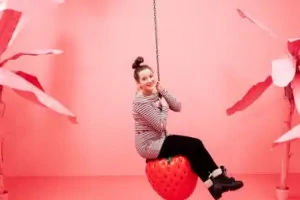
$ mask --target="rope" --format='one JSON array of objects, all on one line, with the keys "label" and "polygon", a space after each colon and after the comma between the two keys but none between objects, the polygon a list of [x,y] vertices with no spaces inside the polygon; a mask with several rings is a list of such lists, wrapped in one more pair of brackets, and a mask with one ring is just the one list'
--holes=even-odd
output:
[{"label": "rope", "polygon": [[158,81],[160,81],[160,75],[159,66],[160,68],[159,63],[159,56],[158,41],[158,34],[157,19],[157,13],[156,4],[156,0],[153,0],[153,6],[154,22],[155,38],[155,43],[156,53],[156,57],[157,71]]}]

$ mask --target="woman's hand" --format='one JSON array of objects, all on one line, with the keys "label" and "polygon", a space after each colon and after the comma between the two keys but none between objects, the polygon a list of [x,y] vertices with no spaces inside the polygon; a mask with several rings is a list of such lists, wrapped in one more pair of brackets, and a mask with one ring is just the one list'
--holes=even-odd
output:
[{"label": "woman's hand", "polygon": [[157,81],[156,88],[156,89],[160,94],[164,88],[161,86],[160,82]]}]

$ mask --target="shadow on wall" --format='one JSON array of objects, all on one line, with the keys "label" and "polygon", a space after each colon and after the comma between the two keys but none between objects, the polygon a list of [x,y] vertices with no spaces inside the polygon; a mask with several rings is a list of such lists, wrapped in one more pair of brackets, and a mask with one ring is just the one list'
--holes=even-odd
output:
[{"label": "shadow on wall", "polygon": [[[91,16],[92,15],[99,16],[103,16],[107,14],[110,9],[109,10],[109,5],[113,5],[114,3],[110,1],[106,1],[102,0],[101,1],[97,0],[92,0],[88,1],[82,0],[79,0],[75,1],[69,1],[66,3],[60,5],[58,9],[62,9],[60,11],[62,16],[73,16],[73,21],[76,17],[79,18],[83,15],[87,15]],[[119,3],[117,0],[115,4],[118,4],[123,3],[120,1]],[[78,25],[79,27],[79,21],[77,21]],[[64,18],[67,19],[68,17]]]},{"label": "shadow on wall", "polygon": [[[54,58],[51,69],[49,75],[49,86],[47,90],[49,94],[58,100],[70,110],[74,113],[77,114],[74,107],[76,103],[75,100],[77,95],[76,94],[77,90],[76,83],[78,71],[77,70],[79,67],[79,62],[77,58],[79,58],[78,52],[76,46],[76,42],[67,34],[61,34],[57,40],[55,47],[59,49],[63,50],[64,53]],[[60,117],[55,113],[56,116],[54,116],[56,125],[66,125],[70,123],[65,116]]]},{"label": "shadow on wall", "polygon": [[[78,64],[79,63],[76,58],[78,58],[76,44],[68,34],[61,34],[57,40],[56,44],[54,44],[55,48],[63,50],[63,54],[54,57],[48,74],[48,78],[46,92],[54,98],[59,101],[67,108],[76,115],[78,114],[74,107],[76,104],[76,83]],[[46,173],[55,174],[66,174],[71,167],[75,164],[76,159],[70,158],[70,151],[72,151],[75,141],[71,134],[74,130],[78,128],[79,124],[71,124],[67,117],[48,110],[44,115],[44,119],[39,122],[40,132],[45,136],[39,137],[41,145],[45,146],[40,154],[41,158],[47,156],[48,158],[40,167],[53,163],[61,163],[61,160],[67,161],[64,165],[59,168],[59,173],[55,168]]]}]

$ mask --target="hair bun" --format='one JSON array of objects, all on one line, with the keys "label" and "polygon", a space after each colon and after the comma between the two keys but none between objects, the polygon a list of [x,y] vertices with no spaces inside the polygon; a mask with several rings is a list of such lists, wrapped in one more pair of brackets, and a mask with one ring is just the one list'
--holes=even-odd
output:
[{"label": "hair bun", "polygon": [[139,65],[144,62],[144,58],[140,56],[136,58],[132,66],[133,69],[135,69],[141,66]]}]

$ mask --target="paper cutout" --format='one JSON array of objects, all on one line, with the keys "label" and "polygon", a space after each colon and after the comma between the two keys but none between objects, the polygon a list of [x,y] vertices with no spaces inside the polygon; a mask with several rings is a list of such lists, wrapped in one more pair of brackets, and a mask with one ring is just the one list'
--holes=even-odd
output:
[{"label": "paper cutout", "polygon": [[288,42],[293,42],[300,41],[300,38],[292,38],[288,39]]},{"label": "paper cutout", "polygon": [[290,54],[294,57],[298,57],[300,54],[300,39],[298,39],[290,40],[292,39],[288,40],[287,47]]},{"label": "paper cutout", "polygon": [[13,72],[23,78],[38,88],[42,91],[45,92],[44,88],[42,86],[39,81],[37,77],[30,74],[26,73],[22,71],[15,71],[17,72]]},{"label": "paper cutout", "polygon": [[37,55],[41,55],[52,54],[58,55],[63,53],[63,51],[59,49],[44,49],[42,50],[37,50],[33,51],[30,53],[27,54]]},{"label": "paper cutout", "polygon": [[296,73],[295,60],[289,57],[284,57],[286,58],[277,59],[272,61],[272,72],[271,74],[274,85],[278,86],[279,87],[284,87],[288,85],[293,79]]},{"label": "paper cutout", "polygon": [[[292,80],[292,84],[299,85],[297,79],[298,75],[295,76],[296,71],[298,72],[297,68],[300,64],[299,40],[291,39],[287,41],[286,39],[279,38],[273,33],[271,29],[268,28],[239,9],[237,11],[241,17],[249,20],[249,21],[268,33],[272,37],[280,41],[281,45],[283,46],[284,54],[288,56],[294,57],[289,60],[294,62],[293,64],[279,59],[272,62],[272,77],[275,85],[283,87],[288,85]],[[282,163],[281,179],[280,183],[280,187],[285,188],[287,187],[286,180],[289,168],[290,148],[285,148],[285,152],[284,159]],[[292,129],[282,136],[276,141],[272,144],[275,145],[284,142],[290,142],[300,137],[300,124],[298,126]],[[298,101],[300,92],[294,89],[294,97],[297,105],[297,109],[299,112],[299,99]],[[292,107],[293,107],[293,102],[290,102],[291,106],[290,115],[294,111]],[[287,92],[287,88],[285,88],[285,92]],[[297,85],[295,88],[299,88]]]},{"label": "paper cutout", "polygon": [[253,24],[256,25],[256,26],[264,31],[265,31],[272,37],[276,39],[278,39],[277,35],[275,33],[274,34],[272,30],[267,27],[262,23],[252,17],[248,14],[247,14],[243,11],[240,9],[236,9],[238,13],[242,18],[247,19]]},{"label": "paper cutout", "polygon": [[[286,142],[290,142],[300,138],[300,125],[298,125],[291,129],[281,136],[275,141],[274,142],[272,147],[274,147],[278,145]],[[298,111],[299,113],[300,109],[300,75],[298,74],[296,74],[291,84],[292,88],[293,88],[293,92],[295,104]]]},{"label": "paper cutout", "polygon": [[17,92],[24,94],[26,97],[26,93],[30,96],[35,98],[30,100],[34,101],[39,104],[41,103],[42,104],[48,108],[60,114],[65,115],[71,118],[72,122],[76,122],[76,116],[70,111],[66,108],[58,101],[54,99],[32,84],[25,79],[18,75],[4,68],[0,68],[0,83],[1,85],[9,87],[13,89]]},{"label": "paper cutout", "polygon": [[300,125],[298,125],[294,127],[281,136],[276,140],[273,143],[272,147],[274,147],[282,143],[289,142],[296,140],[300,138]]},{"label": "paper cutout", "polygon": [[5,11],[3,10],[7,9],[7,0],[0,0],[0,12]]},{"label": "paper cutout", "polygon": [[[258,99],[273,82],[276,86],[283,87],[292,81],[295,75],[297,65],[300,64],[300,57],[294,57],[295,53],[291,53],[287,52],[286,43],[290,52],[294,52],[299,51],[296,49],[300,49],[300,39],[299,41],[295,39],[290,39],[287,44],[285,39],[285,52],[290,61],[282,59],[277,59],[272,62],[272,70],[271,77],[268,77],[265,81],[258,83],[251,88],[244,97],[231,107],[226,110],[227,115],[231,115],[238,111],[242,111],[248,107]],[[236,9],[241,18],[247,19],[261,29],[267,32],[274,38],[278,39],[278,37],[268,28],[260,22],[249,15],[240,9]]]},{"label": "paper cutout", "polygon": [[30,20],[29,16],[25,15],[22,15],[20,20],[14,32],[13,33],[12,37],[9,42],[8,45],[9,48],[13,42],[19,34],[20,32],[25,26],[29,21]]},{"label": "paper cutout", "polygon": [[15,31],[20,20],[22,15],[22,13],[14,10],[8,9],[6,10],[4,10],[2,17],[0,21],[0,56],[4,53],[7,48],[10,41],[13,36],[14,32]]},{"label": "paper cutout", "polygon": [[272,84],[272,80],[271,76],[269,76],[263,81],[258,83],[251,87],[241,100],[237,101],[234,105],[226,110],[227,114],[228,115],[232,115],[237,112],[245,109],[255,102]]},{"label": "paper cutout", "polygon": [[[51,109],[56,112],[69,117],[69,120],[73,123],[77,123],[76,116],[72,113],[59,102],[46,94],[43,89],[41,85],[36,77],[31,75],[24,72],[16,72],[16,74],[10,71],[0,68],[0,85],[5,86],[11,87],[16,93],[25,98],[35,103]],[[22,13],[11,9],[6,9],[3,13],[2,17],[0,21],[0,57],[12,43],[12,42],[25,24],[28,19],[24,18],[25,20],[21,21]],[[0,64],[1,68],[11,60],[15,60],[25,55],[30,56],[48,55],[49,54],[57,55],[62,53],[62,50],[52,49],[48,49],[44,50],[41,50],[29,52],[25,52],[18,53],[4,60]]]},{"label": "paper cutout", "polygon": [[[45,92],[45,91],[40,83],[37,78],[37,77],[34,76],[21,71],[16,71],[18,72],[13,72],[23,78],[27,81],[34,85],[35,86],[42,91]],[[14,92],[20,96],[32,102],[33,103],[43,107],[47,107],[46,106],[38,101],[36,101],[35,95],[32,93],[30,93],[13,89]]]},{"label": "paper cutout", "polygon": [[294,79],[291,84],[291,85],[293,89],[293,91],[294,99],[297,111],[300,112],[300,75],[298,74],[297,73]]},{"label": "paper cutout", "polygon": [[22,56],[35,56],[46,55],[51,54],[58,55],[63,53],[63,51],[58,49],[47,49],[45,50],[38,50],[30,52],[24,52],[18,53],[6,59],[5,59],[1,62],[0,63],[0,67],[2,67],[8,62],[12,60],[15,60],[21,57]]}]

